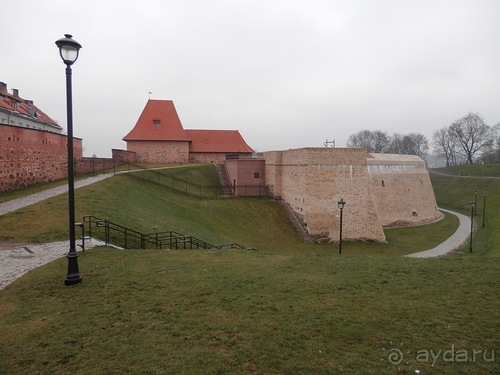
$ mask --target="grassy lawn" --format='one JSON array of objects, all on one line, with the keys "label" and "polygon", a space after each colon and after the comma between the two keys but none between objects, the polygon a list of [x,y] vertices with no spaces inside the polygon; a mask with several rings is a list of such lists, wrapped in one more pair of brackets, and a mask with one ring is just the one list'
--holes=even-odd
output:
[{"label": "grassy lawn", "polygon": [[[472,363],[446,362],[442,357],[434,362],[416,356],[423,351],[465,350],[472,356],[473,350],[498,350],[498,290],[490,283],[498,277],[499,265],[484,258],[459,258],[428,261],[394,257],[342,257],[325,250],[300,254],[224,251],[123,251],[97,248],[79,257],[84,269],[84,283],[71,289],[62,285],[66,263],[63,258],[30,273],[0,293],[1,344],[0,357],[5,373],[78,374],[198,374],[247,373],[270,374],[375,374],[412,373],[416,368],[428,373],[451,374],[498,373],[498,362],[490,363],[491,352]],[[402,350],[404,360],[397,365],[391,364],[389,356],[395,349]]]},{"label": "grassy lawn", "polygon": [[[457,220],[452,215],[433,225],[386,230],[388,244],[344,242],[342,257],[334,244],[310,245],[302,242],[282,212],[278,203],[265,198],[202,200],[122,176],[118,176],[77,191],[77,218],[90,213],[146,232],[157,225],[159,230],[176,230],[216,243],[235,241],[260,251],[210,250],[120,250],[101,248],[84,252],[79,259],[83,283],[73,287],[64,287],[67,259],[60,259],[29,273],[0,292],[0,373],[11,374],[201,374],[414,374],[417,368],[424,374],[500,374],[500,336],[498,283],[500,271],[498,240],[498,181],[431,175],[439,206],[468,213],[471,207],[460,208],[474,197],[474,190],[487,191],[486,226],[481,228],[482,202],[478,209],[474,254],[460,253],[440,259],[409,259],[400,255],[433,247],[456,230]],[[44,241],[64,239],[67,235],[66,197],[60,196],[0,218],[1,234],[9,233],[12,241]],[[207,166],[186,172],[207,183],[214,178]]]}]

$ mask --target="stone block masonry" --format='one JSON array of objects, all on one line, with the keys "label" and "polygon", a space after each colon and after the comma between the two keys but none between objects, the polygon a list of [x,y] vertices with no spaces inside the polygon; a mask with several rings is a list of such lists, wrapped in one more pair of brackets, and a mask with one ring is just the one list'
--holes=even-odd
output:
[{"label": "stone block masonry", "polygon": [[266,187],[275,198],[283,199],[290,207],[309,234],[319,241],[339,242],[339,211],[337,201],[342,197],[346,202],[343,214],[343,238],[385,242],[384,227],[399,225],[415,225],[434,221],[440,218],[431,184],[424,162],[419,157],[408,155],[370,154],[361,149],[325,148],[304,148],[292,150],[266,152],[262,154],[266,162],[265,167]]}]

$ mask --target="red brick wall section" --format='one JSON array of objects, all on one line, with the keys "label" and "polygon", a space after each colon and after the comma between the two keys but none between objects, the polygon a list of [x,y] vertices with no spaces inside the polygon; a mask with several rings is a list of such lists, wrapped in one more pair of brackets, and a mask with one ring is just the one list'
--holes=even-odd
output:
[{"label": "red brick wall section", "polygon": [[191,152],[190,154],[189,152],[189,162],[196,163],[204,163],[223,164],[226,159],[226,153],[195,153]]},{"label": "red brick wall section", "polygon": [[105,170],[109,170],[115,167],[114,159],[109,158],[85,157],[75,160],[74,168],[75,174],[79,175],[84,174],[93,174]]},{"label": "red brick wall section", "polygon": [[265,187],[265,160],[261,159],[241,159],[237,160],[227,160],[224,162],[230,182],[236,186],[236,190],[235,194],[238,196],[254,196],[265,195],[266,192]]},{"label": "red brick wall section", "polygon": [[120,164],[124,164],[135,163],[137,160],[137,155],[135,152],[125,151],[127,150],[112,149],[112,157],[118,165]]},{"label": "red brick wall section", "polygon": [[171,141],[127,141],[127,151],[136,153],[137,157],[137,162],[160,163],[185,163],[189,162],[189,143],[182,141],[177,142]]},{"label": "red brick wall section", "polygon": [[237,156],[238,160],[243,159],[250,159],[253,155],[249,153],[229,154],[224,152],[218,153],[214,152],[210,153],[190,152],[189,157],[189,162],[200,163],[204,163],[223,164],[228,158]]},{"label": "red brick wall section", "polygon": [[[32,185],[58,180],[67,176],[67,139],[65,135],[38,130],[5,125],[0,125],[0,192],[13,190]],[[82,140],[74,137],[74,156],[77,160],[82,158]]]},{"label": "red brick wall section", "polygon": [[105,170],[109,170],[123,164],[136,163],[136,153],[124,150],[112,149],[112,158],[83,157],[79,159],[75,159],[75,174],[92,174],[100,172]]}]

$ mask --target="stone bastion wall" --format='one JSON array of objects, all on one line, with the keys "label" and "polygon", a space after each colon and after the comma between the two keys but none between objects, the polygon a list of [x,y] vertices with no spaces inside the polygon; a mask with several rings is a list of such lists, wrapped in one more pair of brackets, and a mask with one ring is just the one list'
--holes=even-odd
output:
[{"label": "stone bastion wall", "polygon": [[273,197],[284,200],[290,207],[299,221],[309,234],[319,241],[339,242],[340,211],[337,203],[342,197],[346,202],[343,212],[343,239],[367,240],[381,242],[385,241],[383,227],[416,225],[435,221],[441,217],[437,207],[430,179],[423,160],[418,157],[409,155],[371,154],[362,149],[332,148],[304,148],[295,150],[263,152],[262,156],[265,160],[266,187]]}]

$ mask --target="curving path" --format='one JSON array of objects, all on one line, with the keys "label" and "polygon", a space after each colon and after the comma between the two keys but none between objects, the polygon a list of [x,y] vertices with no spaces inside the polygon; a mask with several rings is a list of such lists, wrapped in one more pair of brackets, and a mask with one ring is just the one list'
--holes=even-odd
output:
[{"label": "curving path", "polygon": [[[60,241],[56,242],[43,244],[4,244],[0,243],[0,290],[32,269],[36,268],[63,256],[67,255],[69,248],[69,241]],[[452,211],[441,209],[443,211],[455,215],[459,218],[459,227],[453,235],[441,244],[431,249],[410,254],[405,256],[415,258],[429,258],[443,256],[456,249],[469,239],[471,222],[467,216]],[[27,196],[11,200],[0,204],[0,216],[23,208],[60,194],[67,192],[68,187],[65,185]],[[112,172],[80,180],[75,183],[75,189],[95,183],[113,176]],[[86,242],[85,247],[87,249],[105,244],[100,241],[93,239]]]},{"label": "curving path", "polygon": [[458,248],[466,242],[470,238],[470,234],[471,222],[470,218],[464,215],[450,210],[440,209],[440,211],[446,212],[455,215],[459,220],[459,226],[453,235],[445,241],[439,245],[431,249],[410,254],[405,256],[415,258],[426,258],[437,257],[445,255],[454,250]]}]

